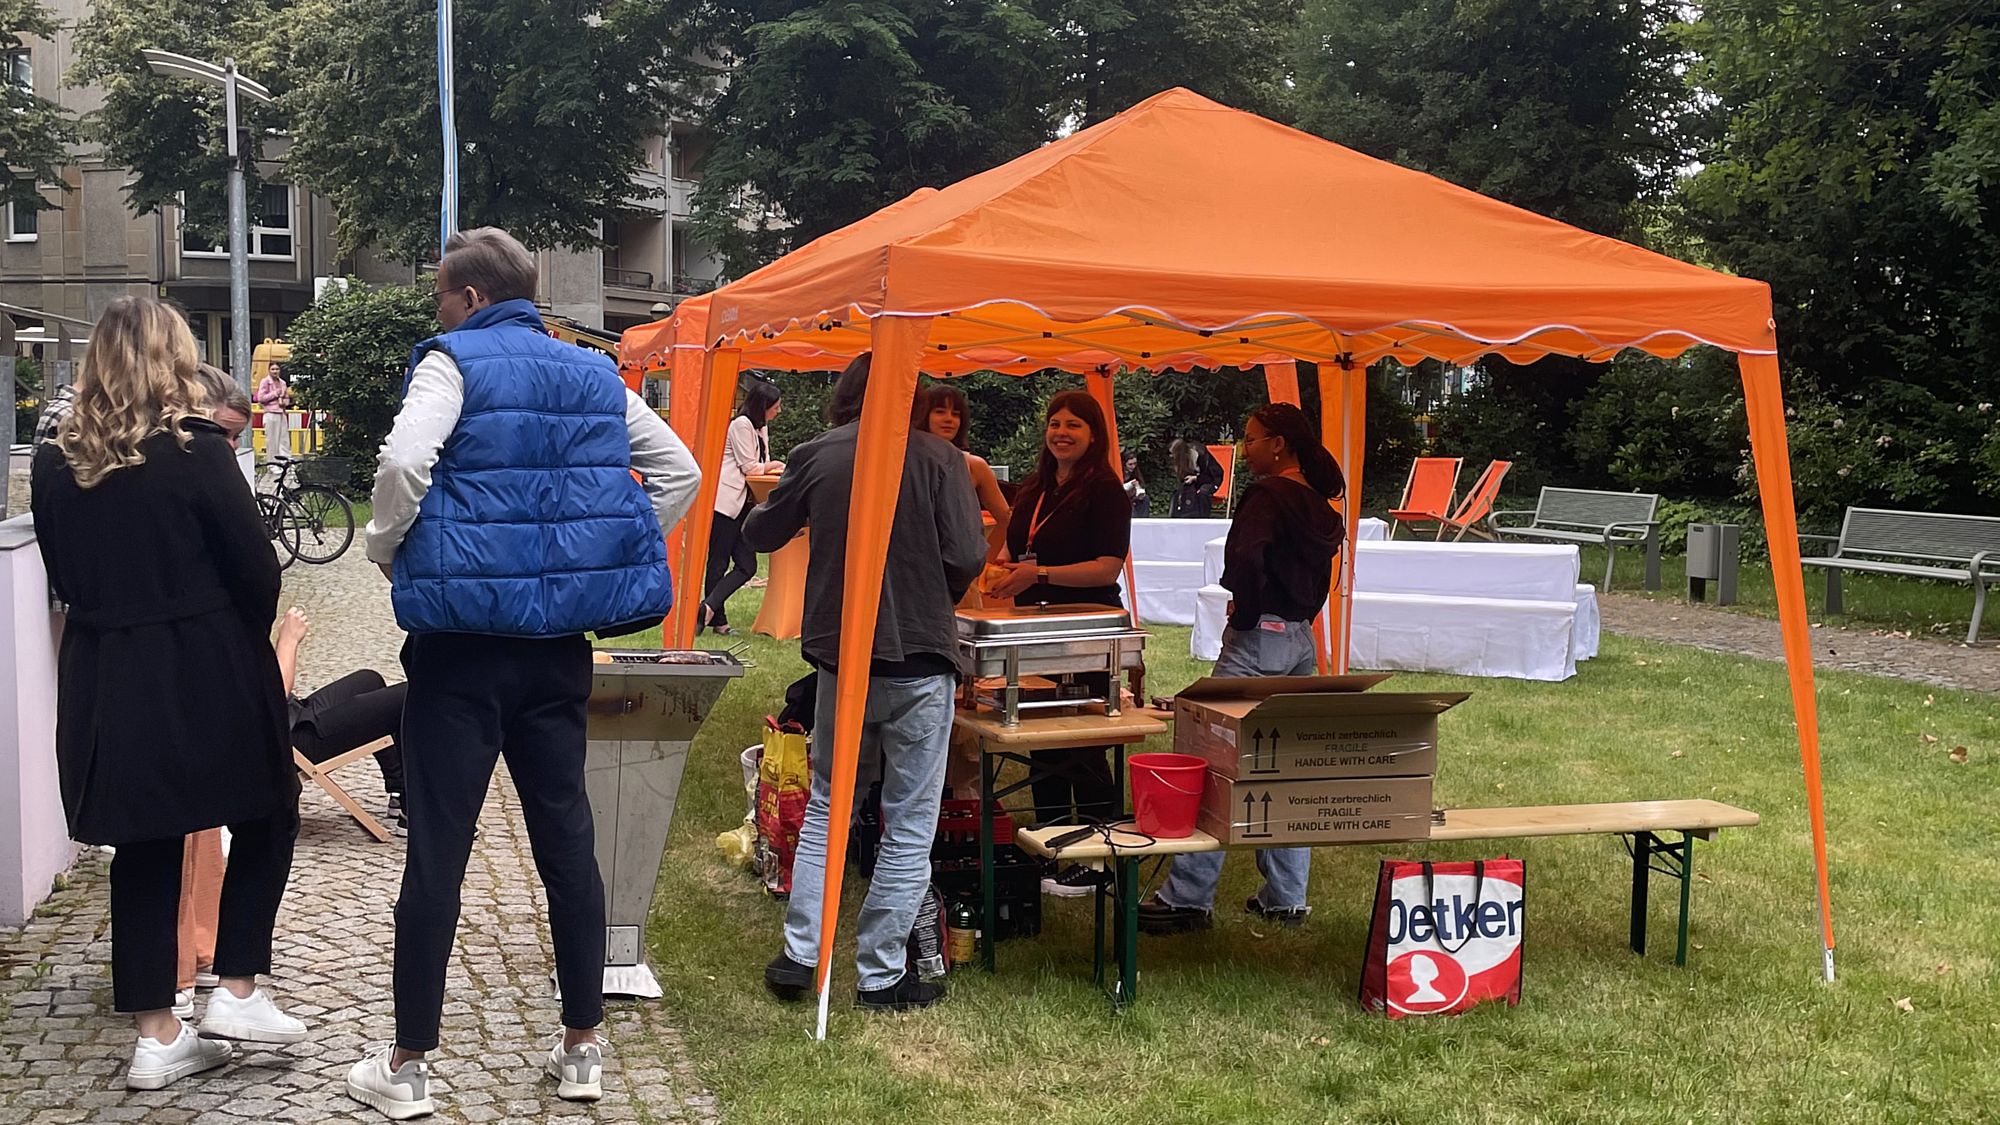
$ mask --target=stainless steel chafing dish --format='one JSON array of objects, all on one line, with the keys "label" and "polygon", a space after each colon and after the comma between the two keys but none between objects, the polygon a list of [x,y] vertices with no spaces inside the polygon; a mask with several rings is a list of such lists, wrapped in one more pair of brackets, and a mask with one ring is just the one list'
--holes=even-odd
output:
[{"label": "stainless steel chafing dish", "polygon": [[[1119,672],[1143,673],[1143,649],[1148,634],[1134,627],[1130,614],[1121,608],[1092,605],[1052,605],[963,610],[957,613],[958,664],[972,702],[987,704],[1000,711],[1004,725],[1017,725],[1020,710],[1102,704],[1109,715],[1119,713]],[[1039,676],[1059,682],[1052,698],[1023,698],[1022,677]],[[1107,677],[1111,688],[1104,696],[1087,689],[1075,677],[1094,673]],[[1004,684],[988,694],[977,690],[978,680],[1000,677]]]}]

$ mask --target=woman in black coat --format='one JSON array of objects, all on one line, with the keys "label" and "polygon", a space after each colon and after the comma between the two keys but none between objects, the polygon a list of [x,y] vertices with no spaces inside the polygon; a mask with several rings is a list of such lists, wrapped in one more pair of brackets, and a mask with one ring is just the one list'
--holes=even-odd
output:
[{"label": "woman in black coat", "polygon": [[[71,835],[84,843],[116,845],[111,872],[114,1007],[134,1014],[139,1033],[127,1085],[152,1090],[229,1060],[229,1039],[291,1043],[305,1038],[305,1025],[278,1010],[254,979],[271,968],[272,932],[289,871],[297,825],[298,778],[290,760],[282,682],[269,636],[281,587],[275,552],[225,434],[204,416],[210,404],[195,377],[195,342],[178,314],[150,297],[115,300],[93,331],[73,410],[56,443],[40,448],[33,463],[32,510],[39,543],[56,595],[70,607],[58,655],[57,754],[61,789]],[[176,921],[184,835],[228,825],[234,838],[222,894],[214,970],[223,980],[210,999],[199,1034],[171,1014],[177,977]]]}]

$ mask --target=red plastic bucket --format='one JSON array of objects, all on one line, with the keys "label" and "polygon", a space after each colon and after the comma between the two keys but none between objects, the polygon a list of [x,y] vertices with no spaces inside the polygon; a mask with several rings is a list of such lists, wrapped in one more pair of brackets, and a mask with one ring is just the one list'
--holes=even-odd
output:
[{"label": "red plastic bucket", "polygon": [[1185,838],[1193,833],[1206,781],[1207,764],[1200,757],[1176,753],[1141,753],[1128,758],[1137,832],[1159,839]]}]

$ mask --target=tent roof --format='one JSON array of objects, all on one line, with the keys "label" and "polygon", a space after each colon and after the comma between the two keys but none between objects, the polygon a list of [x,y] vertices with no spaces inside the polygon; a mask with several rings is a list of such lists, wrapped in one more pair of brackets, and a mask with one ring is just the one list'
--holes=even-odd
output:
[{"label": "tent roof", "polygon": [[714,292],[708,340],[745,349],[745,367],[817,367],[870,348],[868,321],[879,315],[935,315],[923,368],[941,375],[966,370],[1253,364],[1265,358],[1441,358],[1462,362],[1490,352],[1523,362],[1554,353],[1605,359],[1626,346],[1670,356],[1700,342],[1760,355],[1776,347],[1767,286],[1682,262],[1528,212],[1176,88],[1102,123],[939,191],[925,189]]}]

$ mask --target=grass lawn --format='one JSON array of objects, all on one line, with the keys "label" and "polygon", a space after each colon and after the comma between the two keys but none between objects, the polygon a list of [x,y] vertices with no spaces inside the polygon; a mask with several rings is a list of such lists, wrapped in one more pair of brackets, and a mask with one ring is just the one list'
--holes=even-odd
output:
[{"label": "grass lawn", "polygon": [[[1562,685],[1405,674],[1396,687],[1470,690],[1474,697],[1443,718],[1437,801],[1457,806],[1705,796],[1757,810],[1765,823],[1697,847],[1691,964],[1671,965],[1675,896],[1656,880],[1649,956],[1625,949],[1630,864],[1615,838],[1326,849],[1316,853],[1310,922],[1295,932],[1264,927],[1235,909],[1256,885],[1250,855],[1231,854],[1212,933],[1143,940],[1141,1002],[1117,1017],[1089,982],[1090,900],[1047,901],[1042,936],[1000,946],[998,974],[955,972],[946,1004],[904,1017],[870,1017],[846,1007],[854,984],[851,940],[838,953],[830,1040],[811,1043],[811,1010],[777,1004],[761,988],[761,967],[777,950],[782,908],[719,859],[712,837],[737,823],[744,806],[737,757],[802,668],[795,644],[743,637],[756,668],[726,691],[691,755],[648,937],[672,1013],[730,1122],[1333,1121],[1384,1122],[1970,1122],[2000,1119],[2000,865],[1992,803],[2000,773],[2000,699],[1825,671],[1820,680],[1840,981],[1822,984],[1807,820],[1783,674],[1777,665],[1606,635],[1603,654]],[[1360,1012],[1354,998],[1378,858],[1466,859],[1505,853],[1525,857],[1529,867],[1525,999],[1519,1008],[1394,1023]],[[1170,692],[1197,676],[1184,629],[1160,628],[1149,652],[1149,690]],[[758,591],[746,591],[733,618],[748,625]],[[842,937],[850,937],[857,879],[852,879]]]},{"label": "grass lawn", "polygon": [[[1844,615],[1824,614],[1825,570],[1805,568],[1807,606],[1812,621],[1856,628],[1893,630],[1963,641],[1971,615],[1973,592],[1968,584],[1850,572],[1843,576]],[[1642,552],[1621,548],[1617,556],[1613,588],[1618,593],[1639,593],[1655,599],[1682,600],[1686,594],[1685,556],[1663,556],[1660,592],[1643,591],[1644,561]],[[1778,616],[1768,558],[1753,559],[1746,550],[1739,579],[1737,611],[1770,618]],[[1604,549],[1586,547],[1581,550],[1581,580],[1601,586],[1604,572]],[[1988,616],[1992,632],[1982,631],[1982,636],[2000,636],[2000,610]],[[1715,601],[1716,586],[1709,583],[1708,603]]]}]

